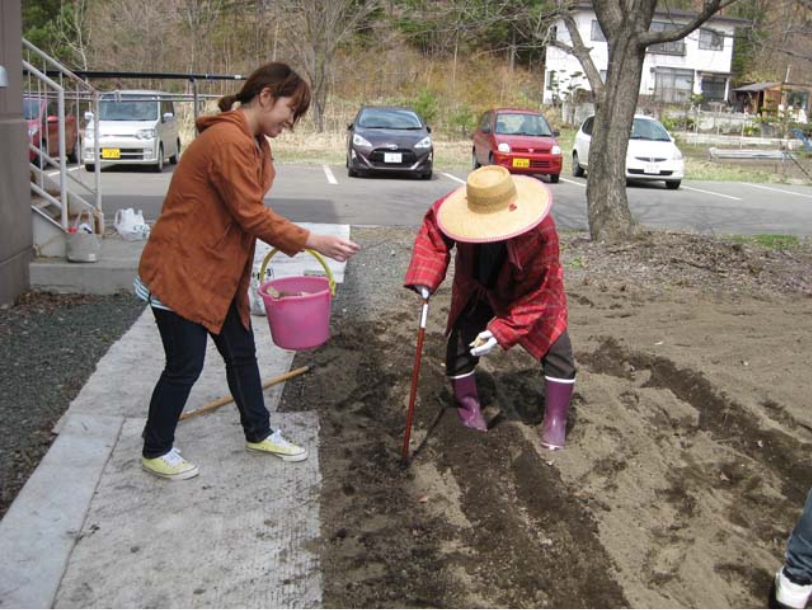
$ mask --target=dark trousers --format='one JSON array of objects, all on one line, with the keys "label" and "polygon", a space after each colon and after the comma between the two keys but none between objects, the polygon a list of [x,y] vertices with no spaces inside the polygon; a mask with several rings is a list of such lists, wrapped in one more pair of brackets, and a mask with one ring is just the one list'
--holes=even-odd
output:
[{"label": "dark trousers", "polygon": [[[189,321],[172,311],[152,308],[161,337],[166,357],[166,365],[153,392],[144,433],[143,456],[147,458],[159,457],[173,448],[175,430],[192,387],[202,372],[209,332],[204,326]],[[253,331],[243,328],[235,303],[232,303],[221,331],[219,335],[211,335],[225,363],[227,382],[239,411],[241,423],[248,441],[257,443],[270,435],[270,415],[265,406],[256,355]]]},{"label": "dark trousers", "polygon": [[[470,343],[474,341],[478,334],[486,329],[487,325],[495,315],[487,301],[472,299],[455,323],[447,343],[446,360],[446,373],[450,378],[465,375],[475,370],[480,358],[470,355]],[[566,330],[551,346],[541,360],[542,369],[545,376],[557,379],[574,379],[576,371],[570,338]]]}]

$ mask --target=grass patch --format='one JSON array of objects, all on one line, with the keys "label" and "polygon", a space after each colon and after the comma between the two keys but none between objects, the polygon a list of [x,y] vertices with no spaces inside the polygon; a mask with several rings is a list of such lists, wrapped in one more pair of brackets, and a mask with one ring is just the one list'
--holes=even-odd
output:
[{"label": "grass patch", "polygon": [[791,250],[797,248],[800,243],[799,239],[795,236],[791,235],[782,235],[759,234],[750,236],[736,236],[731,239],[735,242],[740,243],[757,245],[769,250]]}]

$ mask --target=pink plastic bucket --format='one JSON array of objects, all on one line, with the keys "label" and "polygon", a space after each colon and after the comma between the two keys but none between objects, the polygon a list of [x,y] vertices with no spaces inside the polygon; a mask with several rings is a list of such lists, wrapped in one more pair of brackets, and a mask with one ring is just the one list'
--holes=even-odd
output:
[{"label": "pink plastic bucket", "polygon": [[[315,348],[325,343],[329,338],[331,294],[330,281],[322,277],[288,277],[268,281],[261,285],[259,293],[264,302],[266,313],[269,323],[273,342],[281,348],[293,350],[303,350]],[[284,296],[276,299],[265,291],[269,286],[281,293],[306,293],[301,296]]]}]

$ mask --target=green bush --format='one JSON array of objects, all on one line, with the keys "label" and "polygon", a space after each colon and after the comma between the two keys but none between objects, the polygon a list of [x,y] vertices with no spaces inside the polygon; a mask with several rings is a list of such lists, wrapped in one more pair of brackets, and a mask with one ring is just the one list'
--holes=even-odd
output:
[{"label": "green bush", "polygon": [[430,125],[436,121],[440,105],[437,96],[426,88],[420,90],[416,98],[413,99],[410,104],[422,117],[426,123]]},{"label": "green bush", "polygon": [[448,118],[448,123],[454,134],[458,135],[463,138],[470,137],[474,130],[476,124],[477,116],[471,108],[467,104],[462,104],[453,110]]}]

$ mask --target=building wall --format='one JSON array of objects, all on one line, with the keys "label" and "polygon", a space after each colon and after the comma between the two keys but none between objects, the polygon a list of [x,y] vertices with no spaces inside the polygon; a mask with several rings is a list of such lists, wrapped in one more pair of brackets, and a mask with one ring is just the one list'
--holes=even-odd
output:
[{"label": "building wall", "polygon": [[[699,48],[700,29],[695,30],[684,39],[685,47],[685,55],[674,55],[647,53],[642,71],[640,93],[644,95],[652,95],[655,89],[655,76],[657,68],[673,68],[690,70],[694,73],[693,86],[693,93],[701,93],[701,79],[703,73],[716,73],[728,75],[732,65],[734,24],[723,21],[710,19],[701,29],[711,29],[724,34],[723,50],[705,50]],[[549,87],[549,75],[551,70],[556,72],[559,84],[559,91],[564,91],[571,85],[587,90],[591,89],[580,62],[573,56],[554,46],[548,46],[546,55],[544,103],[552,103],[554,91]],[[606,42],[591,41],[592,23],[596,18],[595,13],[590,11],[580,11],[573,15],[580,34],[586,46],[591,48],[590,55],[597,70],[606,70],[608,63],[608,46]],[[569,33],[563,21],[559,21],[556,25],[557,40],[565,44],[571,44]],[[655,15],[654,21],[664,21]]]},{"label": "building wall", "polygon": [[0,63],[7,71],[8,87],[0,88],[0,178],[0,305],[11,303],[24,291],[29,288],[29,266],[32,254],[33,241],[27,146],[27,125],[22,116],[22,58],[21,5],[20,0],[1,0],[0,5]]}]

